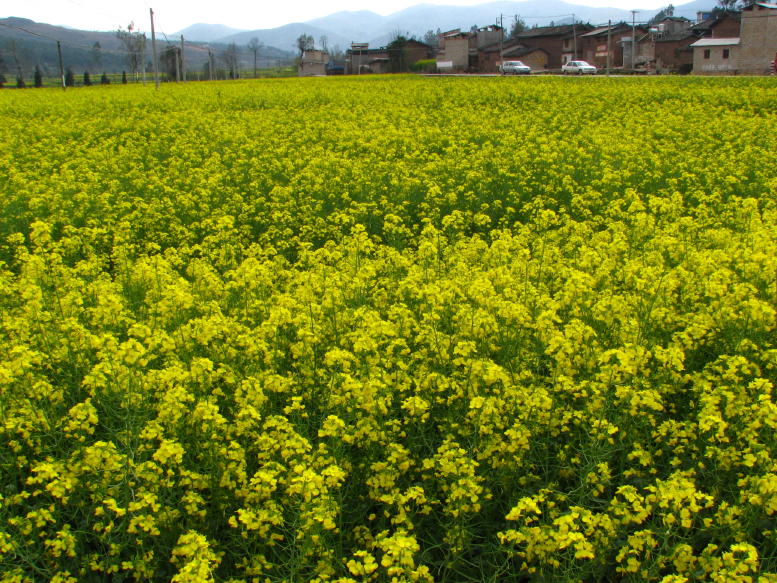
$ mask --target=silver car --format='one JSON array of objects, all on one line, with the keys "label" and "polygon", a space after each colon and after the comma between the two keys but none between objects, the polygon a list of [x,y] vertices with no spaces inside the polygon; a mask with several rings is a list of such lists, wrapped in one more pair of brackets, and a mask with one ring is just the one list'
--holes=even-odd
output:
[{"label": "silver car", "polygon": [[595,74],[597,70],[596,66],[591,65],[585,61],[576,60],[574,61],[570,61],[562,65],[562,74]]},{"label": "silver car", "polygon": [[531,68],[520,61],[505,61],[500,65],[499,70],[501,74],[525,74],[527,75],[531,73]]}]

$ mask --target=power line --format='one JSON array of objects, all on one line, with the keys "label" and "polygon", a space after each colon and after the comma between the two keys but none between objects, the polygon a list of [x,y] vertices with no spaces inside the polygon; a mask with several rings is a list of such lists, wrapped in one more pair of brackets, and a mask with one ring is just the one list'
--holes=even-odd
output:
[{"label": "power line", "polygon": [[50,40],[54,41],[58,41],[58,39],[49,36],[34,32],[24,28],[0,22],[0,26],[2,26],[22,31],[31,35]]},{"label": "power line", "polygon": [[[34,36],[55,42],[61,42],[63,46],[79,49],[88,50],[92,50],[95,45],[86,45],[70,41],[66,41],[50,36],[32,31],[25,28],[0,22],[0,26],[8,28],[15,29]],[[100,47],[103,53],[109,53],[119,55],[125,55],[127,51],[119,49],[109,49]],[[207,51],[208,49],[204,46],[186,41],[187,47],[194,50]],[[103,32],[103,34],[112,34],[108,32]],[[172,41],[167,40],[168,43],[172,44]]]}]

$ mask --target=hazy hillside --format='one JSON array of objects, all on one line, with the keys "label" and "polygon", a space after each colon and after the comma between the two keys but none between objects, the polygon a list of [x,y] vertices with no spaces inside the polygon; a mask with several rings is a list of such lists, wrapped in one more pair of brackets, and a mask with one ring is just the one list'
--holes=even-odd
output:
[{"label": "hazy hillside", "polygon": [[234,28],[219,24],[215,24],[197,23],[175,33],[175,36],[183,35],[188,40],[195,42],[213,42],[228,36],[243,32],[244,30]]},{"label": "hazy hillside", "polygon": [[319,47],[321,37],[326,35],[329,46],[339,45],[344,48],[349,45],[352,39],[335,31],[324,29],[304,23],[292,23],[278,28],[254,30],[228,36],[219,40],[226,43],[234,42],[238,44],[246,45],[253,38],[257,38],[267,46],[272,46],[282,49],[292,51],[296,51],[296,39],[304,33],[312,36]]},{"label": "hazy hillside", "polygon": [[343,11],[324,17],[315,19],[304,23],[318,28],[335,32],[342,37],[347,37],[351,41],[358,42],[358,39],[371,39],[384,33],[386,18],[373,12],[367,11]]},{"label": "hazy hillside", "polygon": [[[36,66],[40,67],[44,77],[59,76],[59,67],[56,40],[61,42],[64,67],[72,69],[77,76],[82,76],[85,70],[95,75],[103,72],[116,73],[130,69],[127,59],[127,54],[114,32],[85,31],[39,23],[26,19],[12,17],[0,19],[0,73],[5,75],[8,81],[15,79],[19,71],[29,83]],[[222,56],[227,48],[225,43],[211,43],[207,45],[200,43],[186,42],[184,55],[188,71],[203,73],[207,68],[209,50],[213,55],[216,68],[224,66]],[[284,50],[265,45],[260,53],[258,63],[259,67],[273,67],[279,63],[289,63],[293,57],[292,49]],[[237,58],[241,69],[247,71],[253,67],[253,55],[243,46]],[[161,57],[168,44],[163,39],[158,39],[157,48]],[[149,72],[153,69],[149,45],[146,67]],[[176,35],[171,41],[178,40]]]}]

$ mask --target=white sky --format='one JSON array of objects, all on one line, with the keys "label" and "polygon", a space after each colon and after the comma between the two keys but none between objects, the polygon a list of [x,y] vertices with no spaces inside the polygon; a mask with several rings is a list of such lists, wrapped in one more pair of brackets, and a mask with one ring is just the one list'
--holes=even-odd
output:
[{"label": "white sky", "polygon": [[[236,28],[249,30],[271,28],[294,22],[303,22],[344,10],[369,10],[384,16],[420,3],[447,5],[475,5],[481,3],[476,0],[301,0],[287,3],[275,0],[266,1],[224,0],[211,1],[199,0],[132,0],[121,2],[106,0],[24,0],[9,8],[10,2],[4,2],[3,16],[17,16],[40,22],[88,30],[116,30],[134,20],[137,30],[150,31],[149,8],[154,8],[156,29],[169,35],[196,23],[221,24]],[[579,0],[571,3],[627,9],[653,9],[665,6],[672,0]]]}]

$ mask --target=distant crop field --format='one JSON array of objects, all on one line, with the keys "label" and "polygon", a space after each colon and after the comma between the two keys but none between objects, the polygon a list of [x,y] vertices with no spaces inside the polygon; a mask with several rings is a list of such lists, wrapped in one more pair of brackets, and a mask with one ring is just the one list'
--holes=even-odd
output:
[{"label": "distant crop field", "polygon": [[188,84],[0,91],[0,556],[0,581],[355,582],[450,581],[777,581],[777,333],[777,78],[508,78],[386,77]]}]

